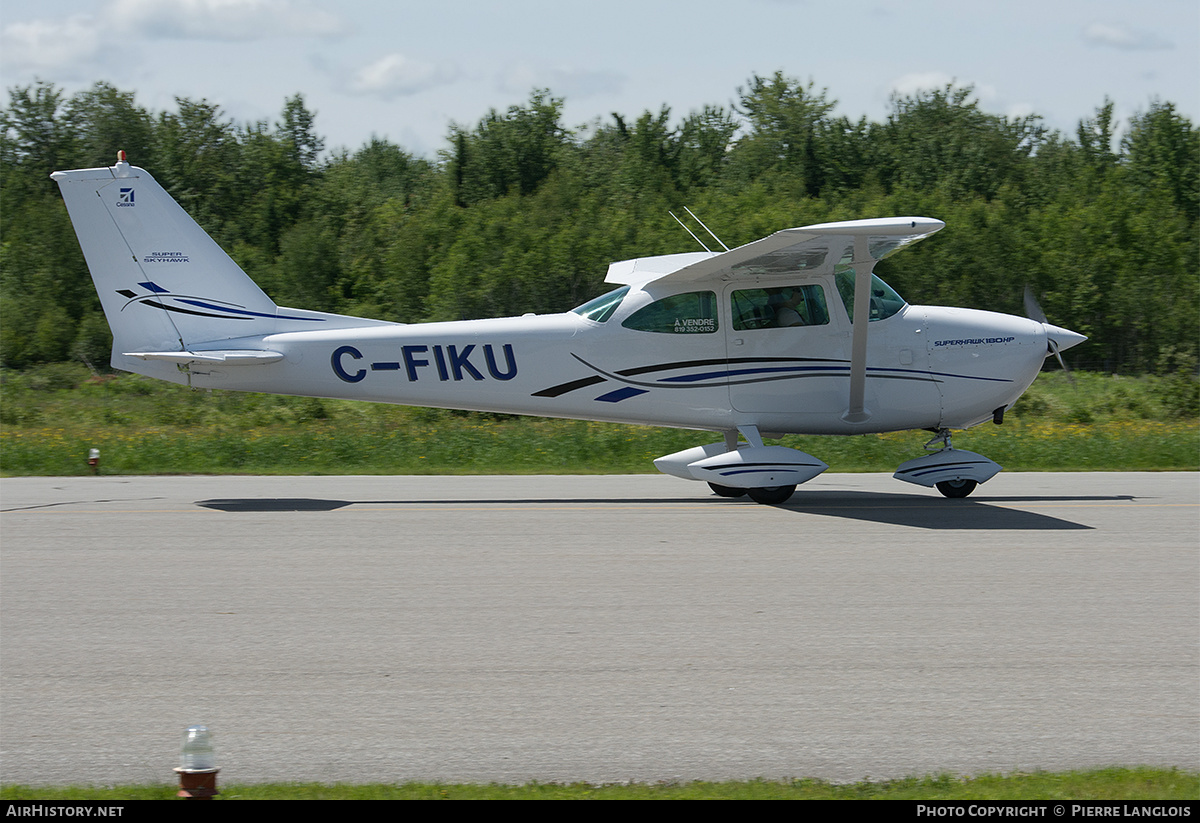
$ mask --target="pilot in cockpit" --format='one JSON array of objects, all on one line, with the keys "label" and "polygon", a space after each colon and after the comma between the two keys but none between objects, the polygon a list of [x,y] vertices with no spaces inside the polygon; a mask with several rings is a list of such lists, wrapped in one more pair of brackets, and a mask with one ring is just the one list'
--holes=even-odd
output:
[{"label": "pilot in cockpit", "polygon": [[770,302],[775,311],[775,319],[773,325],[777,327],[786,327],[806,325],[806,321],[801,313],[801,309],[804,303],[803,289],[798,288],[781,289],[777,295],[773,295]]}]

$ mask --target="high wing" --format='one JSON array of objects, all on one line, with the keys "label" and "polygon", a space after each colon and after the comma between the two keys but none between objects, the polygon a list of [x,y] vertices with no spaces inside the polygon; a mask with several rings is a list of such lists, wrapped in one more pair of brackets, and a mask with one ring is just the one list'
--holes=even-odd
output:
[{"label": "high wing", "polygon": [[786,229],[723,253],[700,252],[634,259],[611,264],[606,281],[611,283],[643,285],[652,281],[669,280],[673,283],[699,281],[712,276],[755,276],[809,272],[831,268],[855,249],[856,242],[865,242],[867,255],[875,262],[943,228],[945,223],[921,216],[836,222]]},{"label": "high wing", "polygon": [[855,292],[849,401],[844,418],[851,422],[863,422],[871,416],[864,406],[871,278],[875,264],[880,260],[944,227],[944,221],[921,217],[900,217],[827,223],[786,229],[723,253],[696,253],[637,259],[611,264],[606,281],[614,283],[644,285],[651,282],[692,283],[711,279],[825,273],[840,263],[851,266],[855,272]]}]

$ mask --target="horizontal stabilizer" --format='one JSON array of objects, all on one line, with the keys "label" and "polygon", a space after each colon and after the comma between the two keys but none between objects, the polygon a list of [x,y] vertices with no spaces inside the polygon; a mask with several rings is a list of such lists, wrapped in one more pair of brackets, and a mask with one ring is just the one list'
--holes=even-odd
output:
[{"label": "horizontal stabilizer", "polygon": [[252,350],[217,350],[203,352],[181,351],[159,352],[125,352],[123,356],[145,360],[171,362],[183,365],[194,363],[221,364],[230,366],[251,365],[261,365],[278,362],[285,357],[282,353],[274,351]]}]

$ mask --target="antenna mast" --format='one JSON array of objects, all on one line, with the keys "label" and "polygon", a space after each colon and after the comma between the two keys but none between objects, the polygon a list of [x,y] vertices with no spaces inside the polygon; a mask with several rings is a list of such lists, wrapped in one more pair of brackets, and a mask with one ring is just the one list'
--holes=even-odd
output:
[{"label": "antenna mast", "polygon": [[676,216],[673,212],[669,211],[670,216],[686,230],[696,241],[698,243],[704,248],[706,252],[712,253],[712,250]]},{"label": "antenna mast", "polygon": [[687,207],[685,206],[685,211],[703,227],[727,252],[731,249],[702,221]]},{"label": "antenna mast", "polygon": [[[701,227],[727,251],[731,249],[701,220],[685,205],[684,209]],[[713,253],[711,249],[681,220],[672,212],[669,211],[670,216],[686,230],[702,247],[709,253]]]}]

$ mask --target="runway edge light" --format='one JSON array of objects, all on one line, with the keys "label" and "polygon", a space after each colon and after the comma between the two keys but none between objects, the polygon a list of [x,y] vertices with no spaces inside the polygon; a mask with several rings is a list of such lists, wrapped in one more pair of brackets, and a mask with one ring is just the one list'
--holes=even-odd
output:
[{"label": "runway edge light", "polygon": [[198,800],[208,800],[219,793],[217,789],[217,774],[219,770],[215,764],[215,753],[209,731],[204,725],[191,725],[185,731],[181,754],[180,766],[173,770],[179,775],[180,789],[177,796],[187,799]]}]

